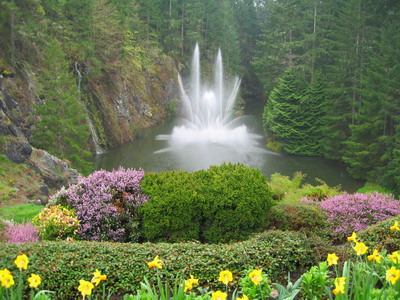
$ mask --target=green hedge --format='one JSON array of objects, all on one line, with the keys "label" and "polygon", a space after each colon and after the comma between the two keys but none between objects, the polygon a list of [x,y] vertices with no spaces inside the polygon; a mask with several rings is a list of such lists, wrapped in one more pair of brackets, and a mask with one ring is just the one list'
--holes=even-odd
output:
[{"label": "green hedge", "polygon": [[27,278],[32,272],[42,277],[43,284],[42,288],[57,292],[57,298],[66,299],[80,296],[77,290],[79,279],[91,280],[93,272],[97,269],[107,276],[106,286],[117,294],[134,293],[145,276],[155,283],[156,270],[148,270],[147,263],[157,255],[164,261],[165,267],[159,270],[165,280],[175,278],[177,272],[182,272],[186,278],[191,274],[200,279],[201,287],[224,289],[223,285],[217,281],[219,272],[228,269],[233,272],[235,279],[234,288],[243,272],[250,268],[262,267],[273,281],[277,281],[286,277],[288,272],[302,272],[318,261],[326,259],[326,252],[316,251],[322,247],[322,243],[314,239],[308,239],[305,235],[294,232],[271,231],[260,234],[247,241],[231,244],[209,245],[192,242],[170,244],[162,243],[156,244],[146,243],[142,244],[82,242],[44,242],[20,244],[0,244],[0,269],[7,268],[15,275],[19,273],[13,262],[16,256],[23,253],[28,255],[30,261],[28,268],[24,273]]},{"label": "green hedge", "polygon": [[208,170],[189,173],[180,171],[146,174],[141,183],[142,192],[151,196],[150,200],[141,206],[139,210],[143,232],[145,239],[154,242],[166,241],[171,242],[177,242],[191,240],[196,240],[209,243],[220,243],[247,239],[252,233],[263,231],[265,223],[265,217],[273,204],[272,195],[265,176],[257,169],[247,167],[240,164],[224,164],[220,166],[212,166]]},{"label": "green hedge", "polygon": [[328,228],[330,224],[328,223],[326,214],[313,203],[280,203],[273,207],[267,217],[266,222],[266,229],[272,229],[272,228],[280,230],[302,231],[311,232],[321,236],[326,236],[331,234]]}]

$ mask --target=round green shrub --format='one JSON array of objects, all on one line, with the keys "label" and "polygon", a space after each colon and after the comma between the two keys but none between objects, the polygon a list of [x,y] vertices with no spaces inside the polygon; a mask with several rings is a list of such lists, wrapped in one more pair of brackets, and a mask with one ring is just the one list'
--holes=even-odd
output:
[{"label": "round green shrub", "polygon": [[266,219],[266,229],[270,229],[275,228],[275,229],[284,230],[313,232],[321,236],[323,236],[330,233],[329,226],[331,224],[327,222],[328,216],[313,203],[280,203],[272,208]]},{"label": "round green shrub", "polygon": [[146,174],[141,184],[142,192],[150,196],[150,200],[142,205],[139,209],[143,233],[146,238],[151,241],[166,241],[170,242],[190,240],[198,240],[202,242],[217,243],[242,240],[246,239],[253,233],[263,230],[265,222],[265,217],[273,203],[270,189],[265,178],[258,169],[246,167],[240,164],[224,164],[220,166],[213,166],[208,169],[191,173],[180,171]]},{"label": "round green shrub", "polygon": [[144,194],[150,195],[150,200],[138,208],[141,216],[141,221],[143,234],[147,240],[157,242],[162,241],[175,242],[199,239],[201,212],[200,202],[201,194],[201,188],[192,174],[184,171],[169,171],[171,172],[153,173],[146,173],[144,178],[141,183],[141,189]]},{"label": "round green shrub", "polygon": [[202,184],[202,192],[204,196],[202,208],[201,240],[211,243],[217,243],[243,240],[248,238],[252,233],[263,231],[265,223],[265,218],[273,204],[272,193],[268,185],[266,177],[257,169],[244,166],[240,164],[224,164],[220,166],[212,166],[206,171],[199,171],[193,174]]}]

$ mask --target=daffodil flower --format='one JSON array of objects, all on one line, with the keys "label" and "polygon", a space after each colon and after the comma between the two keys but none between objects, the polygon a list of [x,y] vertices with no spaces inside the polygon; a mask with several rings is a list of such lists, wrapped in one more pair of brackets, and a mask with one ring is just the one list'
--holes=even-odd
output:
[{"label": "daffodil flower", "polygon": [[396,230],[400,231],[399,224],[398,226],[398,221],[395,221],[394,225],[390,227],[390,230]]},{"label": "daffodil flower", "polygon": [[365,254],[368,249],[368,247],[363,243],[356,242],[356,245],[352,248],[356,251],[357,255],[361,255]]},{"label": "daffodil flower", "polygon": [[245,295],[243,293],[242,297],[239,297],[235,299],[237,300],[249,300],[249,298]]},{"label": "daffodil flower", "polygon": [[371,256],[370,254],[368,257],[368,259],[369,261],[374,260],[378,263],[380,263],[380,261],[382,257],[382,254],[381,256],[376,248]]},{"label": "daffodil flower", "polygon": [[154,259],[154,260],[148,263],[148,267],[151,268],[156,267],[161,269],[163,264],[164,263],[160,260],[158,254]]},{"label": "daffodil flower", "polygon": [[336,265],[338,263],[338,259],[339,259],[337,255],[334,253],[330,254],[328,254],[327,261],[329,266],[333,265],[334,264]]},{"label": "daffodil flower", "polygon": [[227,293],[222,292],[220,291],[216,291],[218,292],[214,292],[212,295],[212,300],[225,300],[227,297]]},{"label": "daffodil flower", "polygon": [[225,270],[220,272],[220,276],[218,280],[219,281],[223,282],[226,286],[229,282],[233,281],[233,277],[231,272],[229,270]]},{"label": "daffodil flower", "polygon": [[81,293],[83,297],[91,295],[92,290],[94,287],[94,286],[91,282],[84,280],[80,280],[79,283],[78,291],[81,292]]},{"label": "daffodil flower", "polygon": [[262,271],[261,269],[259,270],[253,270],[249,275],[250,278],[255,285],[259,285],[262,280],[263,280],[262,275]]},{"label": "daffodil flower", "polygon": [[333,291],[334,294],[337,295],[340,293],[344,294],[344,290],[346,281],[346,278],[344,277],[338,277],[340,278],[336,278],[334,283],[335,285],[335,289]]},{"label": "daffodil flower", "polygon": [[389,254],[389,259],[393,261],[395,263],[400,263],[400,255],[398,251],[394,251],[390,256]]},{"label": "daffodil flower", "polygon": [[41,283],[41,279],[40,276],[39,276],[35,274],[31,273],[31,277],[28,278],[29,286],[29,287],[33,288],[37,288]]},{"label": "daffodil flower", "polygon": [[393,265],[391,268],[392,269],[387,270],[386,273],[386,280],[390,282],[393,286],[396,282],[396,281],[400,279],[400,270],[396,269]]},{"label": "daffodil flower", "polygon": [[14,281],[13,278],[13,277],[10,273],[8,274],[4,274],[1,279],[1,286],[7,288],[9,288],[16,283]]},{"label": "daffodil flower", "polygon": [[26,271],[28,264],[29,260],[27,256],[24,254],[20,255],[18,255],[14,262],[15,264],[20,270],[25,269]]},{"label": "daffodil flower", "polygon": [[185,287],[184,291],[186,292],[188,290],[192,290],[193,286],[193,284],[194,284],[198,285],[199,284],[199,280],[194,278],[194,276],[192,275],[190,275],[190,279],[186,280],[185,281]]},{"label": "daffodil flower", "polygon": [[347,237],[347,240],[350,242],[357,242],[356,237],[357,239],[357,236],[355,232],[354,231],[350,237]]},{"label": "daffodil flower", "polygon": [[107,276],[106,275],[102,275],[100,271],[96,269],[96,271],[92,274],[94,275],[91,281],[92,284],[95,284],[95,286],[98,286],[101,281],[105,281],[107,278]]}]

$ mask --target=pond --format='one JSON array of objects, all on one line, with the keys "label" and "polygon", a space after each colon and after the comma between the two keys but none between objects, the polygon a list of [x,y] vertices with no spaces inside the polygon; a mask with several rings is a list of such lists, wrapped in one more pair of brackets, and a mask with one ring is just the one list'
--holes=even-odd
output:
[{"label": "pond", "polygon": [[[180,149],[175,149],[171,151],[165,151],[169,146],[167,140],[157,139],[160,135],[169,135],[180,122],[179,120],[170,120],[160,125],[143,130],[140,137],[136,140],[96,156],[95,163],[95,169],[113,170],[121,166],[128,168],[141,168],[148,172],[159,172],[173,170],[195,171],[201,169],[206,169],[211,165],[218,165],[224,162],[241,163],[259,169],[266,177],[277,172],[283,175],[290,176],[299,171],[307,175],[305,182],[316,184],[315,178],[319,178],[331,186],[341,185],[342,189],[350,192],[354,192],[363,185],[363,181],[353,179],[343,166],[334,161],[316,157],[309,157],[281,154],[261,150],[248,153],[239,152],[217,144],[197,144]],[[260,149],[266,144],[262,134],[260,107],[252,107],[245,113],[252,113],[241,119],[250,132],[260,135],[259,145]]]}]

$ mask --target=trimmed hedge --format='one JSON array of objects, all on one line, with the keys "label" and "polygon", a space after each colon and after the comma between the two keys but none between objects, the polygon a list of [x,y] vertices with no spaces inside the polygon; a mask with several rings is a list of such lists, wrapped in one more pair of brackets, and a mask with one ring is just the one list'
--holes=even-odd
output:
[{"label": "trimmed hedge", "polygon": [[371,226],[364,230],[357,233],[357,238],[361,241],[365,243],[371,249],[378,249],[380,252],[384,247],[389,253],[400,250],[400,231],[396,230],[389,230],[396,220],[400,223],[400,215],[396,215],[398,216],[383,221]]},{"label": "trimmed hedge", "polygon": [[[262,268],[273,281],[285,280],[288,271],[303,272],[317,262],[326,258],[326,252],[316,250],[322,249],[323,243],[315,239],[309,239],[304,234],[293,232],[269,231],[258,235],[247,241],[232,244],[212,245],[206,245],[195,242],[170,244],[162,243],[156,244],[146,243],[142,244],[85,242],[45,242],[18,244],[0,244],[0,269],[7,268],[14,274],[19,273],[13,262],[16,256],[23,253],[28,255],[29,263],[28,270],[23,272],[27,278],[31,272],[37,274],[42,278],[43,285],[42,289],[54,290],[59,299],[79,298],[77,287],[80,279],[91,280],[93,272],[97,269],[107,276],[106,286],[117,295],[135,292],[143,278],[147,277],[151,282],[155,282],[158,271],[164,280],[174,280],[177,273],[181,272],[186,278],[191,274],[200,279],[200,284],[209,288],[225,288],[217,280],[220,271],[227,269],[233,272],[235,280],[234,287],[243,271],[258,267]],[[152,260],[157,254],[164,263],[164,269],[158,270],[149,270],[146,263]]]},{"label": "trimmed hedge", "polygon": [[325,236],[330,233],[329,227],[330,223],[327,222],[328,217],[318,206],[313,203],[280,203],[273,207],[267,217],[266,222],[266,229],[270,229],[274,228],[279,230],[304,231],[316,234],[320,236]]},{"label": "trimmed hedge", "polygon": [[209,243],[222,243],[247,239],[252,233],[263,231],[265,223],[265,217],[273,204],[272,195],[265,176],[257,169],[238,164],[224,164],[220,166],[212,166],[207,170],[190,173],[181,171],[176,171],[146,174],[141,183],[142,192],[150,196],[149,200],[138,208],[145,239],[154,242],[166,241],[171,242],[177,242],[191,240],[196,240]]}]

